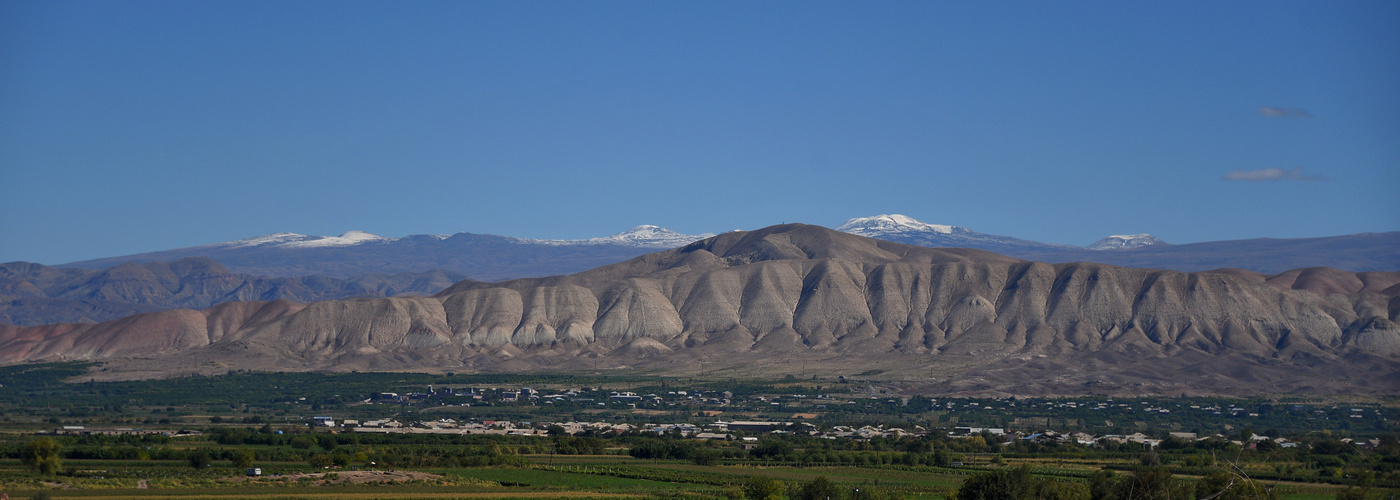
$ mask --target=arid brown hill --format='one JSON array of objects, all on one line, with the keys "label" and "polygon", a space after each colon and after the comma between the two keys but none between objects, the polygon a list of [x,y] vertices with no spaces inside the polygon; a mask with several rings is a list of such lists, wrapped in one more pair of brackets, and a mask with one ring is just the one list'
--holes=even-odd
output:
[{"label": "arid brown hill", "polygon": [[434,297],[328,301],[305,305],[284,302],[224,304],[204,311],[178,310],[137,316],[93,326],[56,325],[0,329],[0,354],[6,362],[46,359],[110,359],[109,370],[129,376],[156,376],[213,369],[340,370],[633,370],[705,376],[816,375],[827,377],[870,373],[906,389],[933,392],[1048,394],[1125,393],[1395,392],[1400,385],[1400,299],[1395,296],[1398,273],[1355,274],[1321,268],[1270,278],[1244,271],[1197,273],[1122,268],[1097,264],[1046,264],[1019,260],[979,250],[922,248],[860,237],[813,226],[792,224],[727,234],[574,275],[493,283],[460,282]]}]

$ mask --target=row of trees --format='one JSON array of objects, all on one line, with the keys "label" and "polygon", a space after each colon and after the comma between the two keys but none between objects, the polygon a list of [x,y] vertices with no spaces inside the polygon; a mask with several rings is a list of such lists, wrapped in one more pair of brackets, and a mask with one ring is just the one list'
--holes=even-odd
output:
[{"label": "row of trees", "polygon": [[731,492],[731,497],[740,497],[753,500],[779,500],[785,498],[792,500],[898,500],[898,495],[886,489],[866,484],[853,486],[837,484],[822,476],[805,483],[794,483],[790,484],[767,477],[756,476],[748,479],[739,491]]},{"label": "row of trees", "polygon": [[1008,468],[982,473],[971,477],[961,485],[956,494],[957,500],[1192,500],[1276,500],[1279,496],[1277,491],[1253,480],[1237,470],[1218,470],[1192,483],[1175,477],[1169,470],[1160,466],[1144,465],[1125,475],[1118,475],[1108,471],[1100,471],[1093,474],[1087,484],[1034,476],[1028,467]]}]

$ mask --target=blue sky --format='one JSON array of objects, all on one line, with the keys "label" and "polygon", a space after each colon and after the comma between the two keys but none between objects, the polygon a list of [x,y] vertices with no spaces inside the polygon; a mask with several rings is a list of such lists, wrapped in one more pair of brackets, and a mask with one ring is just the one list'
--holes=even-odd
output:
[{"label": "blue sky", "polygon": [[1174,243],[1261,237],[1285,238],[1400,230],[1400,3],[1394,2],[1025,2],[24,2],[0,0],[0,261],[63,262],[188,246],[283,231],[326,236],[359,229],[386,236],[462,231],[548,238],[602,237],[646,222],[693,234],[800,221],[832,227],[851,217],[888,213],[1040,241],[1084,245],[1106,235],[1147,232]]}]

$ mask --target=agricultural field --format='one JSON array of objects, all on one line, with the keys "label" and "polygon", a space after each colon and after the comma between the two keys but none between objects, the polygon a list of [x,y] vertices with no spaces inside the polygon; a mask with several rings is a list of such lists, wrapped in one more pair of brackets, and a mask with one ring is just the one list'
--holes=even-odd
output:
[{"label": "agricultural field", "polygon": [[0,491],[12,498],[901,498],[1046,498],[1094,500],[1224,498],[1284,498],[1294,500],[1387,498],[1400,491],[1400,455],[1393,400],[1265,398],[931,398],[902,393],[876,378],[746,381],[579,374],[523,375],[439,375],[392,373],[310,374],[235,373],[224,376],[124,382],[83,381],[86,365],[70,363],[0,367]]}]

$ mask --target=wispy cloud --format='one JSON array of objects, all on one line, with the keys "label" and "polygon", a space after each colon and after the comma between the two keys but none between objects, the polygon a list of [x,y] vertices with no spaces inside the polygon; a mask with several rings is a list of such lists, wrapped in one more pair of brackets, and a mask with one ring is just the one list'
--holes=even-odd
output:
[{"label": "wispy cloud", "polygon": [[1296,108],[1268,107],[1258,107],[1258,112],[1263,116],[1267,118],[1312,118],[1313,116],[1305,110]]},{"label": "wispy cloud", "polygon": [[1259,182],[1260,181],[1277,181],[1281,180],[1294,181],[1320,181],[1327,180],[1324,176],[1306,174],[1301,166],[1292,169],[1268,168],[1253,170],[1235,170],[1228,173],[1221,179],[1235,181],[1239,180]]}]

